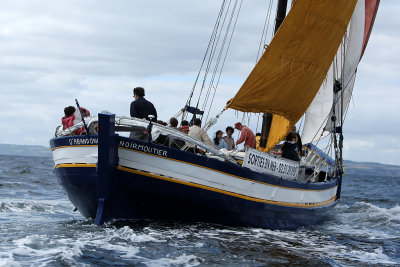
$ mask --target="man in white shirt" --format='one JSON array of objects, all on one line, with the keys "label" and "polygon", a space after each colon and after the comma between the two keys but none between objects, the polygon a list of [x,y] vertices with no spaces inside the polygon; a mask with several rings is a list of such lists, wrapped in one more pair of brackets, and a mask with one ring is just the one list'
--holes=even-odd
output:
[{"label": "man in white shirt", "polygon": [[201,121],[199,118],[195,118],[197,119],[194,119],[193,126],[190,127],[188,135],[211,146],[212,147],[214,146],[213,143],[208,135],[206,131],[201,128]]}]

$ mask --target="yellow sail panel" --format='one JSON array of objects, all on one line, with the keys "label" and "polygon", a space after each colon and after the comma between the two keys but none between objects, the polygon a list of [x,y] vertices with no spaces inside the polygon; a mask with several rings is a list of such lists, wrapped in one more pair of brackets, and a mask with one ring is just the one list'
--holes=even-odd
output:
[{"label": "yellow sail panel", "polygon": [[312,101],[324,79],[344,35],[356,4],[356,0],[297,0],[288,15],[283,22],[274,38],[257,64],[233,99],[228,103],[227,107],[245,112],[262,112],[275,114],[282,117],[275,120],[279,125],[274,126],[274,119],[271,126],[272,130],[269,136],[273,145],[279,142],[304,113]]},{"label": "yellow sail panel", "polygon": [[290,125],[290,121],[281,116],[277,115],[273,115],[273,116],[269,133],[269,135],[266,146],[265,148],[260,148],[260,150],[267,152],[275,147],[275,145],[285,138],[288,133],[292,127],[292,125]]}]

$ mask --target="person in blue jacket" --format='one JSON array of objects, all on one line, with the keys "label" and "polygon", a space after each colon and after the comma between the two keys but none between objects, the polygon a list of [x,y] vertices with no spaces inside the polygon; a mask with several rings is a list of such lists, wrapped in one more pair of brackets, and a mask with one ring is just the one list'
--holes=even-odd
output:
[{"label": "person in blue jacket", "polygon": [[154,117],[153,121],[156,122],[157,120],[157,113],[155,108],[153,104],[149,101],[144,98],[145,94],[144,88],[140,87],[137,87],[133,89],[133,91],[135,100],[131,102],[130,109],[130,113],[131,117],[134,117],[142,119],[150,120],[148,116],[149,115],[153,115]]},{"label": "person in blue jacket", "polygon": [[221,130],[218,130],[216,133],[216,135],[214,139],[213,138],[214,143],[214,147],[217,149],[221,149],[224,148],[228,150],[228,147],[225,141],[222,137],[223,133]]}]

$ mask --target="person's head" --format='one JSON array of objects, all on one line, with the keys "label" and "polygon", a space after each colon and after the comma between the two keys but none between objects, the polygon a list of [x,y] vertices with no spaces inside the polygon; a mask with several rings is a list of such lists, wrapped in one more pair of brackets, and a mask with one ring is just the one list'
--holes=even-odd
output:
[{"label": "person's head", "polygon": [[226,128],[226,132],[227,136],[231,137],[234,131],[234,129],[230,126],[229,126]]},{"label": "person's head", "polygon": [[256,133],[256,136],[261,136],[261,133]]},{"label": "person's head", "polygon": [[214,143],[217,145],[219,145],[219,141],[222,137],[223,133],[221,130],[218,130],[216,133],[216,135],[214,139]]},{"label": "person's head", "polygon": [[189,126],[187,125],[182,125],[179,130],[184,133],[187,134],[188,134],[189,130]]},{"label": "person's head", "polygon": [[90,117],[90,113],[89,110],[88,110],[85,108],[81,107],[82,116],[85,117]]},{"label": "person's head", "polygon": [[135,98],[143,97],[145,96],[145,92],[143,87],[137,87],[133,89],[134,98],[137,99]]},{"label": "person's head", "polygon": [[193,124],[200,127],[201,125],[201,120],[199,118],[195,118],[193,122]]},{"label": "person's head", "polygon": [[157,123],[163,125],[163,126],[167,126],[167,123],[161,120],[157,120]]},{"label": "person's head", "polygon": [[64,108],[64,112],[65,116],[66,116],[68,117],[73,115],[76,110],[75,107],[71,106],[66,107]]},{"label": "person's head", "polygon": [[172,117],[169,122],[171,126],[171,127],[175,127],[176,128],[178,124],[178,120],[176,118]]},{"label": "person's head", "polygon": [[291,141],[295,141],[296,135],[294,132],[289,132],[288,135],[287,135],[285,140],[290,142]]},{"label": "person's head", "polygon": [[235,129],[240,130],[241,130],[243,126],[242,125],[240,122],[237,122],[235,125]]},{"label": "person's head", "polygon": [[295,133],[297,129],[296,130],[296,125],[295,125],[291,128],[291,132],[294,132]]},{"label": "person's head", "polygon": [[187,120],[183,120],[181,123],[181,126],[189,126],[189,122]]},{"label": "person's head", "polygon": [[219,129],[216,133],[216,137],[219,139],[221,139],[223,135],[223,132],[220,130]]}]

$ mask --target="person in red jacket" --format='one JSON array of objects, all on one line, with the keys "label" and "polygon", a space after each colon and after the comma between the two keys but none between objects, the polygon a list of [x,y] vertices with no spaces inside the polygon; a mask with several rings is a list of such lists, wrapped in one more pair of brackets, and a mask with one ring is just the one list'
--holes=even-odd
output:
[{"label": "person in red jacket", "polygon": [[[62,120],[63,130],[67,129],[78,123],[82,121],[80,113],[76,111],[75,107],[71,106],[67,106],[69,107],[64,108],[64,112],[65,116],[60,120]],[[73,133],[73,135],[81,135],[86,134],[86,131],[84,127],[83,127],[76,129]],[[82,107],[81,110],[83,117],[88,117],[90,116],[90,112],[86,109]]]},{"label": "person in red jacket", "polygon": [[67,106],[69,107],[64,108],[64,112],[65,116],[62,119],[63,130],[64,130],[74,125],[74,121],[76,117],[74,114],[76,110],[75,107],[71,106]]},{"label": "person in red jacket", "polygon": [[238,121],[235,125],[235,127],[236,129],[241,131],[241,134],[239,139],[237,140],[236,145],[236,146],[244,142],[244,147],[249,146],[247,147],[256,148],[256,143],[255,136],[251,129],[250,129],[246,126],[243,125],[239,122]]}]

